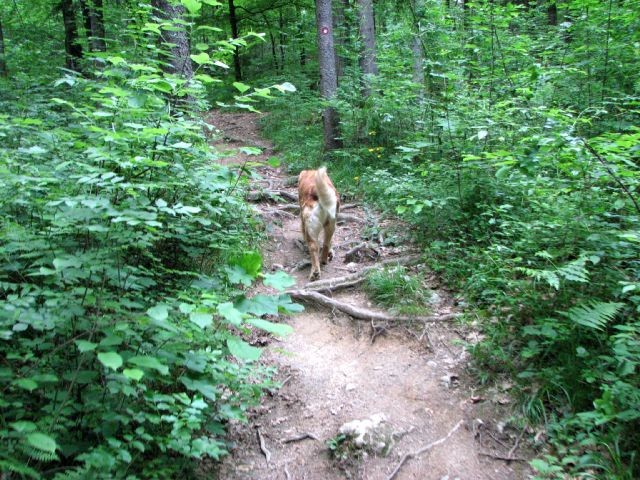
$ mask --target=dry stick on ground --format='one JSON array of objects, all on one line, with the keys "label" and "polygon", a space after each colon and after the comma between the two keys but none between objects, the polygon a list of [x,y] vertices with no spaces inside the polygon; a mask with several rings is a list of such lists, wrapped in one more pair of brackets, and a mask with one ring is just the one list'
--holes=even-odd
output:
[{"label": "dry stick on ground", "polygon": [[259,428],[257,428],[257,434],[261,451],[264,455],[266,459],[267,465],[269,465],[270,461],[271,455],[270,451],[266,448],[266,445],[262,434]]},{"label": "dry stick on ground", "polygon": [[305,433],[284,440],[281,442],[285,444],[289,443],[301,441],[306,439],[310,439],[318,441],[318,438],[314,435],[310,433]]},{"label": "dry stick on ground", "polygon": [[479,452],[479,455],[489,457],[494,459],[501,460],[508,462],[514,461],[523,462],[528,462],[529,460],[525,458],[520,457],[516,457],[496,455],[491,453],[485,452]]},{"label": "dry stick on ground", "polygon": [[446,436],[427,445],[414,452],[408,453],[403,456],[398,464],[394,470],[387,478],[387,480],[392,480],[398,473],[403,465],[409,458],[416,457],[424,453],[434,447],[442,443],[443,443],[455,433],[463,423],[463,420],[460,420],[448,433]]},{"label": "dry stick on ground", "polygon": [[373,320],[383,322],[409,322],[413,321],[422,322],[441,322],[453,320],[460,315],[456,313],[424,317],[416,316],[409,317],[403,316],[395,316],[358,307],[330,298],[316,291],[300,290],[288,290],[287,292],[294,300],[309,301],[314,302],[328,308],[335,309],[347,314],[355,319],[366,320]]}]

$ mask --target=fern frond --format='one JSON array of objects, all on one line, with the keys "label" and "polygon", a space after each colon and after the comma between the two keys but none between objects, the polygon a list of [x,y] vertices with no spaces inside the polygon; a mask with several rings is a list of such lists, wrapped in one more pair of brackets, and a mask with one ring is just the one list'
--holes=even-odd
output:
[{"label": "fern frond", "polygon": [[37,479],[41,478],[40,474],[32,468],[14,459],[5,459],[0,461],[0,472],[9,472],[17,474],[26,477]]},{"label": "fern frond", "polygon": [[585,266],[587,261],[587,257],[581,256],[581,257],[557,269],[557,273],[561,276],[568,280],[583,283],[588,283],[589,279],[589,274]]},{"label": "fern frond", "polygon": [[591,303],[576,306],[572,308],[567,312],[560,312],[572,321],[582,326],[593,329],[602,330],[606,327],[607,323],[613,319],[620,310],[624,307],[623,303],[613,302],[609,303],[593,301]]},{"label": "fern frond", "polygon": [[26,445],[21,446],[21,448],[24,453],[30,458],[37,461],[45,463],[60,460],[57,454],[53,452],[48,452]]},{"label": "fern frond", "polygon": [[521,272],[534,279],[538,281],[544,281],[557,290],[559,289],[560,285],[560,280],[558,276],[554,271],[548,270],[542,270],[534,269],[523,267],[519,267],[515,269]]}]

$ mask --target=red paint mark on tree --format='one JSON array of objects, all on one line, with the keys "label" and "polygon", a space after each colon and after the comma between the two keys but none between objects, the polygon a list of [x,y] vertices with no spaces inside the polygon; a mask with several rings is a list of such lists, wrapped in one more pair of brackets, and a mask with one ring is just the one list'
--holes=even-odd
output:
[{"label": "red paint mark on tree", "polygon": [[322,27],[321,28],[321,34],[325,35],[329,33],[329,27],[325,26],[324,26]]}]

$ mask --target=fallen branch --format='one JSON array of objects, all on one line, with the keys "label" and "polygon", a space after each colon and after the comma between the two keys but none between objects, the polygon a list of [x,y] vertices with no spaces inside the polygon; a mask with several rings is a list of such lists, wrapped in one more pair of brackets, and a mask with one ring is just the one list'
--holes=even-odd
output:
[{"label": "fallen branch", "polygon": [[391,474],[387,478],[387,480],[392,480],[398,473],[405,462],[410,458],[416,457],[424,453],[434,447],[444,442],[452,436],[459,428],[463,424],[463,420],[460,420],[448,433],[446,436],[427,445],[414,452],[408,453],[403,456],[398,464]]},{"label": "fallen branch", "polygon": [[523,462],[528,462],[529,460],[521,457],[517,457],[505,456],[497,455],[486,452],[479,452],[479,456],[480,455],[492,458],[498,460],[500,460],[508,462],[514,461]]},{"label": "fallen branch", "polygon": [[365,221],[363,219],[355,215],[347,214],[343,213],[339,213],[337,217],[337,221],[338,223],[343,222],[356,222],[356,223]]},{"label": "fallen branch", "polygon": [[367,274],[372,270],[391,265],[410,265],[419,263],[421,259],[419,255],[407,255],[409,256],[391,258],[378,262],[374,265],[364,267],[357,272],[346,276],[331,278],[310,282],[305,285],[304,290],[319,291],[333,291],[355,285],[363,281]]},{"label": "fallen branch", "polygon": [[308,433],[303,433],[303,434],[283,440],[282,443],[286,444],[289,443],[301,441],[307,439],[318,440],[318,439],[315,435]]},{"label": "fallen branch", "polygon": [[362,242],[349,250],[345,253],[344,258],[344,262],[347,263],[355,261],[360,259],[363,257],[367,257],[371,259],[375,259],[379,257],[380,253],[367,242]]},{"label": "fallen branch", "polygon": [[269,465],[270,461],[271,455],[270,451],[266,448],[266,445],[262,434],[259,428],[257,430],[257,434],[259,442],[261,452],[263,453],[266,459],[267,465]]},{"label": "fallen branch", "polygon": [[334,299],[326,296],[316,291],[302,290],[288,290],[287,292],[293,299],[302,301],[313,302],[329,308],[338,310],[356,319],[363,320],[373,320],[383,322],[410,322],[414,321],[419,322],[441,322],[453,320],[459,315],[457,313],[424,317],[416,316],[407,317],[403,316],[396,316],[357,307]]},{"label": "fallen branch", "polygon": [[298,198],[297,194],[289,192],[285,190],[266,190],[262,191],[256,192],[251,192],[247,193],[246,198],[249,201],[253,201],[274,200],[280,197],[286,200],[293,202],[298,202]]}]

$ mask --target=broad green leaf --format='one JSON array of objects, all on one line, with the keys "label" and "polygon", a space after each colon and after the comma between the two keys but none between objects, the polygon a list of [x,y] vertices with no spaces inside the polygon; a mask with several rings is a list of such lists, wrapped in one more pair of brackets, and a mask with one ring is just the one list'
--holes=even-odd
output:
[{"label": "broad green leaf", "polygon": [[57,447],[57,443],[53,438],[46,434],[39,432],[34,432],[27,435],[26,439],[28,444],[37,449],[46,452],[51,453],[55,453]]},{"label": "broad green leaf", "polygon": [[251,87],[247,85],[240,82],[234,82],[233,85],[236,89],[240,91],[240,93],[243,93],[250,89]]},{"label": "broad green leaf", "polygon": [[198,326],[203,329],[211,325],[213,320],[213,315],[209,313],[203,312],[192,312],[189,317],[190,321]]},{"label": "broad green leaf", "polygon": [[228,279],[231,284],[241,284],[246,286],[250,286],[252,282],[254,277],[248,274],[245,269],[238,265],[224,267],[227,274]]},{"label": "broad green leaf", "polygon": [[267,162],[269,166],[270,166],[273,168],[277,168],[281,165],[281,161],[279,158],[275,157],[270,157]]},{"label": "broad green leaf", "polygon": [[143,377],[144,373],[142,370],[138,369],[129,369],[125,368],[123,371],[123,375],[128,378],[133,380],[138,381]]},{"label": "broad green leaf", "polygon": [[182,377],[181,381],[189,390],[193,390],[198,391],[205,397],[213,401],[217,400],[217,396],[218,392],[216,386],[208,382],[200,380],[194,380],[188,377]]},{"label": "broad green leaf", "polygon": [[97,346],[97,344],[95,343],[83,340],[77,340],[73,343],[75,343],[79,351],[82,353],[89,351],[95,350]]},{"label": "broad green leaf", "polygon": [[219,314],[226,320],[230,323],[235,326],[240,326],[243,316],[241,312],[237,310],[231,302],[225,302],[217,306],[217,310]]},{"label": "broad green leaf", "polygon": [[168,306],[161,304],[155,306],[148,309],[146,313],[153,319],[160,322],[165,321],[168,317]]},{"label": "broad green leaf", "polygon": [[288,82],[284,82],[284,83],[277,85],[275,85],[275,88],[284,93],[285,92],[294,92],[298,89],[292,84]]},{"label": "broad green leaf", "polygon": [[200,52],[199,54],[194,54],[190,55],[190,57],[196,64],[201,65],[211,63],[211,59],[208,53],[204,52]]},{"label": "broad green leaf", "polygon": [[275,323],[271,322],[261,319],[250,319],[245,322],[256,327],[279,336],[284,336],[288,335],[293,332],[293,328],[289,325],[280,323]]},{"label": "broad green leaf", "polygon": [[156,357],[150,356],[135,356],[129,359],[128,358],[128,363],[141,367],[146,368],[153,369],[157,371],[161,374],[165,375],[169,373],[169,368],[165,365],[160,362]]},{"label": "broad green leaf", "polygon": [[114,371],[118,369],[123,363],[123,359],[118,353],[114,352],[102,352],[97,354],[98,360],[106,367],[113,369]]},{"label": "broad green leaf", "polygon": [[261,348],[257,348],[250,345],[248,343],[237,337],[231,337],[227,339],[227,345],[231,354],[236,358],[240,360],[253,361],[258,360],[262,352]]},{"label": "broad green leaf", "polygon": [[30,392],[36,389],[38,386],[37,382],[30,378],[21,378],[23,379],[18,379],[13,382],[16,385],[21,388],[29,391]]},{"label": "broad green leaf", "polygon": [[273,274],[265,274],[263,282],[265,285],[276,289],[282,291],[289,287],[293,286],[296,282],[294,278],[288,274],[282,271],[279,271]]},{"label": "broad green leaf", "polygon": [[28,421],[18,421],[10,424],[11,428],[12,428],[17,431],[23,433],[27,433],[34,432],[38,428],[36,424],[32,422]]},{"label": "broad green leaf", "polygon": [[202,5],[200,0],[181,0],[181,2],[189,12],[191,14],[197,14],[200,9],[201,9]]},{"label": "broad green leaf", "polygon": [[256,295],[251,298],[244,298],[237,306],[238,310],[245,313],[252,313],[257,316],[261,316],[267,314],[274,315],[278,315],[278,301],[277,297],[266,295]]}]

